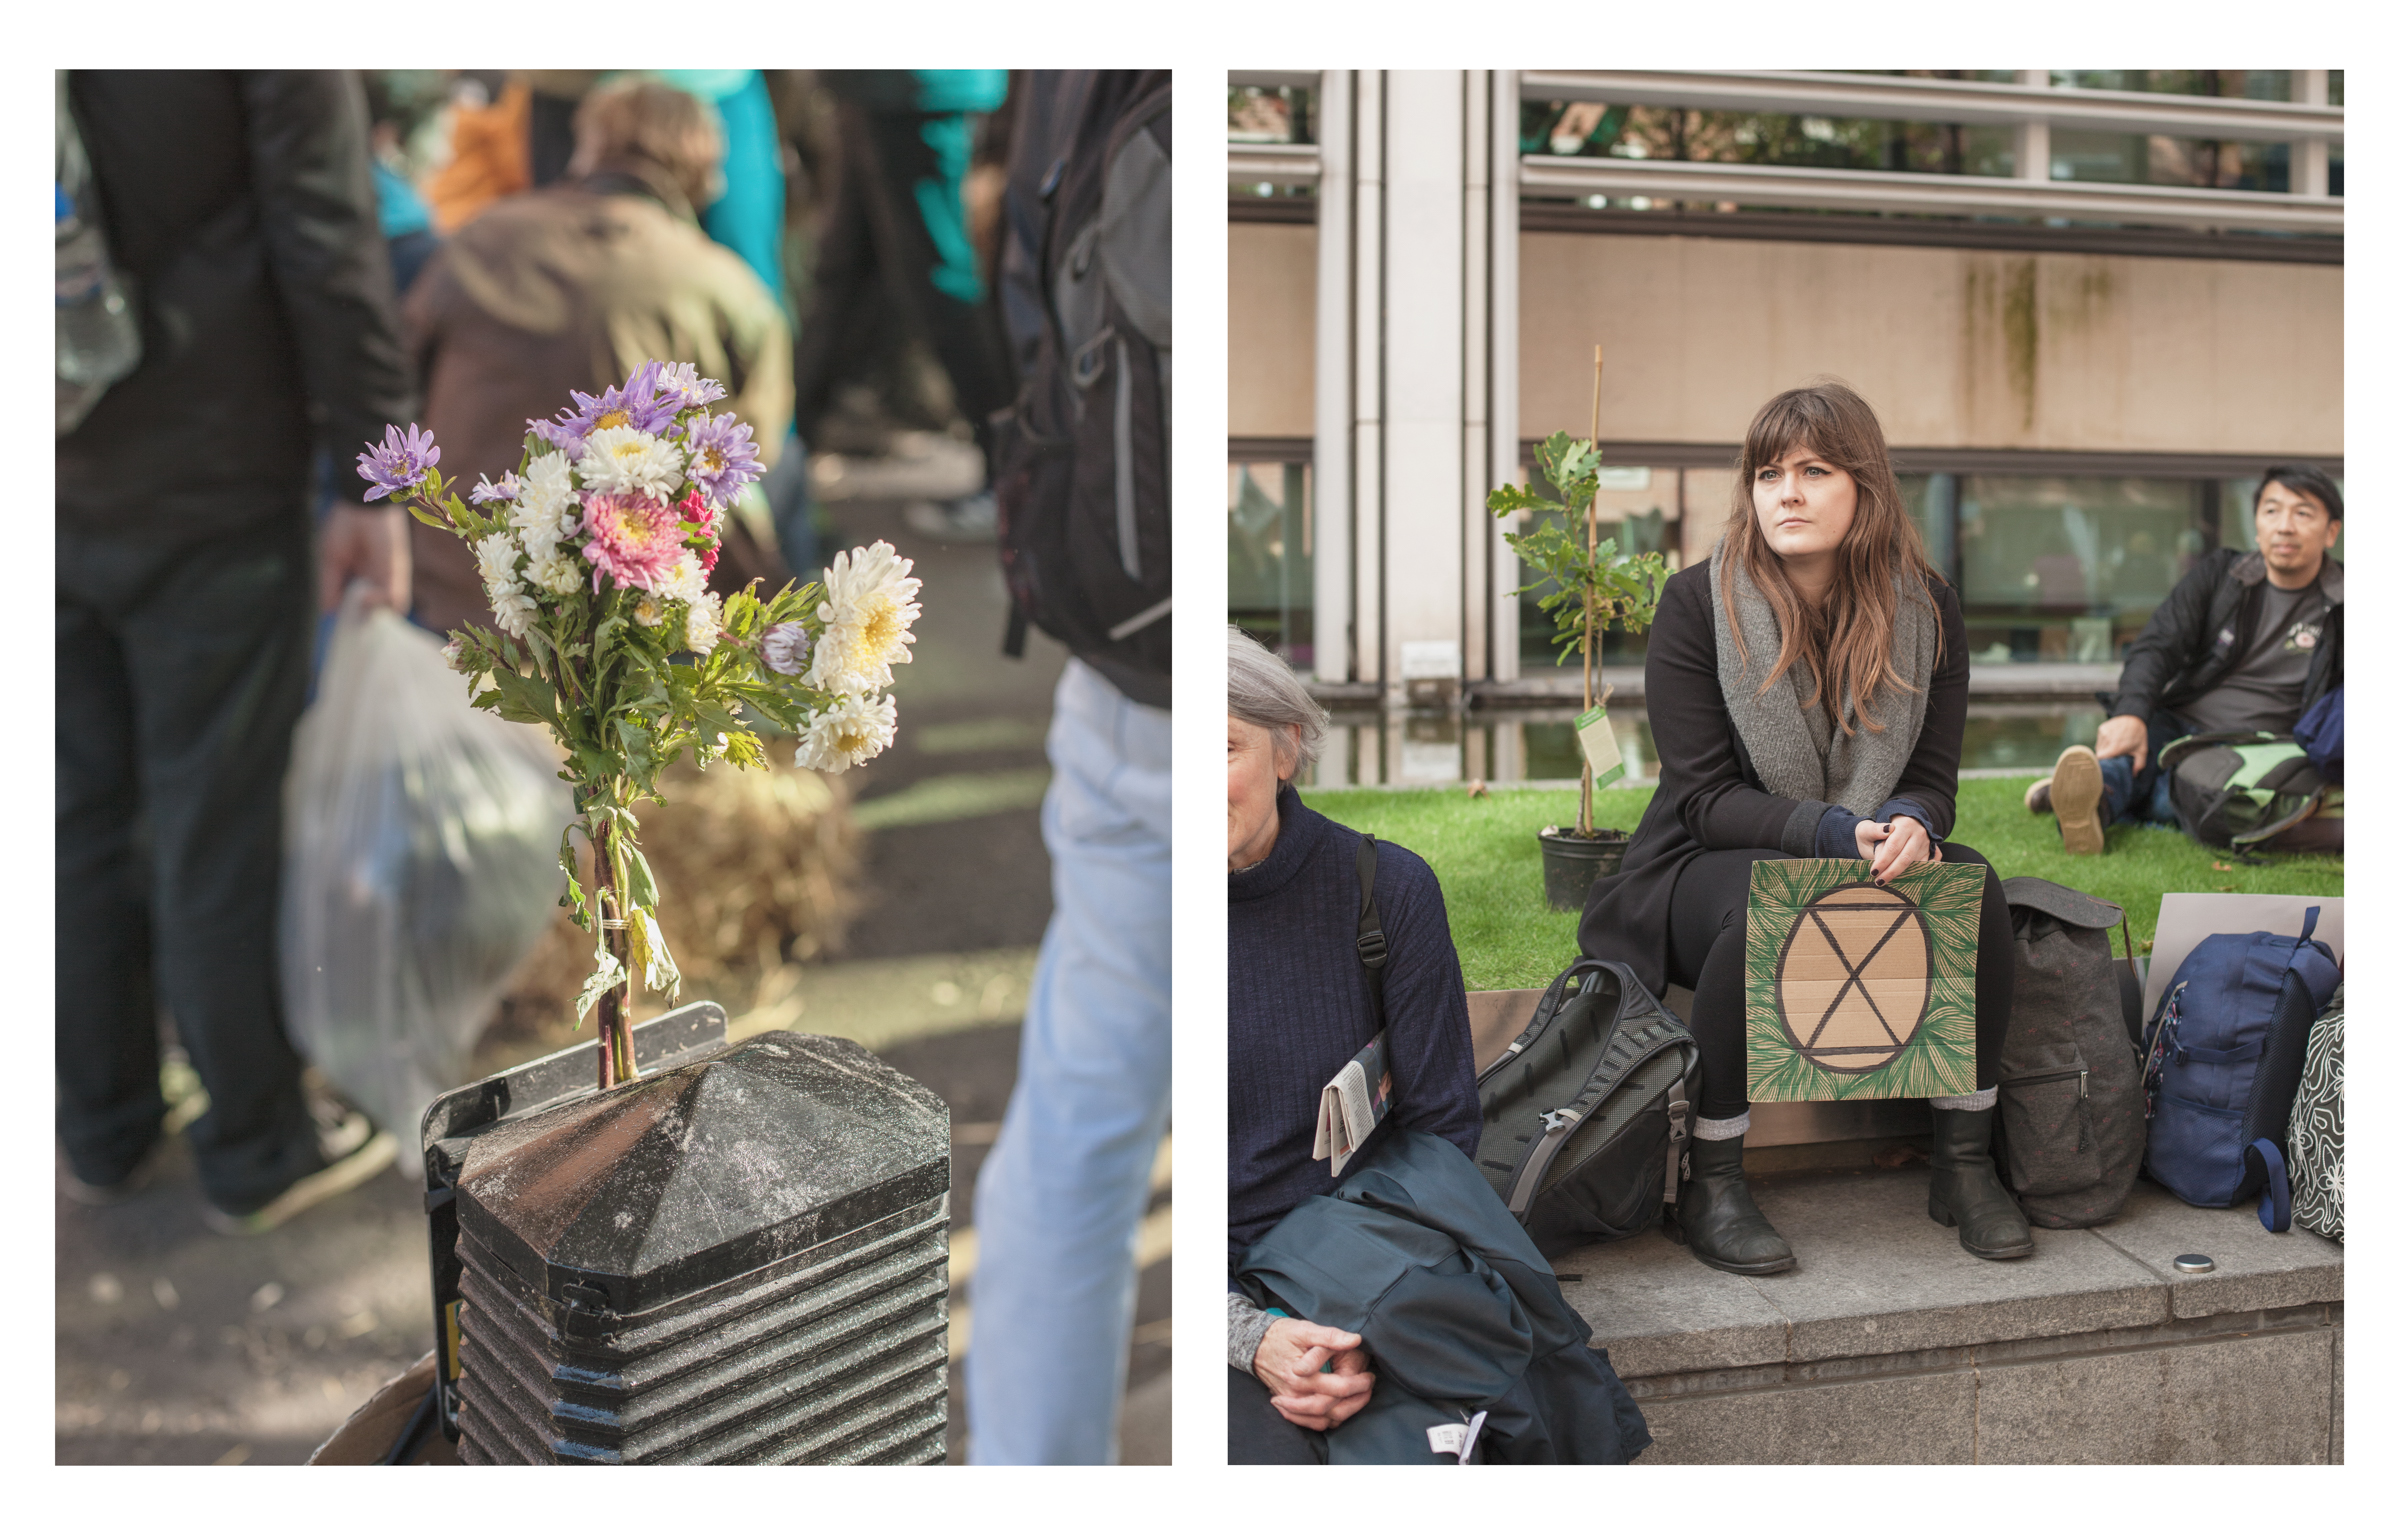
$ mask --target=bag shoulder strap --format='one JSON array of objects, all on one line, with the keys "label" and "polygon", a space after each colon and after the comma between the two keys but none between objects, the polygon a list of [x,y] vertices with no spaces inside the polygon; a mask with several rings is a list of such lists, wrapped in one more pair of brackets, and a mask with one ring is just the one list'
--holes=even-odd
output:
[{"label": "bag shoulder strap", "polygon": [[1375,899],[1376,843],[1373,834],[1362,834],[1357,857],[1357,864],[1361,894],[1357,928],[1356,951],[1366,972],[1368,988],[1379,1030],[1384,1025],[1383,972],[1388,956],[1388,949]]}]

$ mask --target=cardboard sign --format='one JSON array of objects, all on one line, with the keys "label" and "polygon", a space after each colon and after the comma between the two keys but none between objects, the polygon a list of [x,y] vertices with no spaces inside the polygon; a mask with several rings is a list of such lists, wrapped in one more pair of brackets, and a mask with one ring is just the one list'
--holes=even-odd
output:
[{"label": "cardboard sign", "polygon": [[1753,868],[1747,926],[1746,1009],[1749,1095],[1754,1102],[1806,1102],[1967,1094],[1976,1091],[1975,976],[1984,874],[1980,865],[1920,864],[1881,887],[1872,884],[1871,865],[1857,859],[1760,860]]},{"label": "cardboard sign", "polygon": [[1575,721],[1576,736],[1584,756],[1592,771],[1595,789],[1606,787],[1624,776],[1624,763],[1613,731],[1607,719],[1604,705],[1598,705],[1578,716]]}]

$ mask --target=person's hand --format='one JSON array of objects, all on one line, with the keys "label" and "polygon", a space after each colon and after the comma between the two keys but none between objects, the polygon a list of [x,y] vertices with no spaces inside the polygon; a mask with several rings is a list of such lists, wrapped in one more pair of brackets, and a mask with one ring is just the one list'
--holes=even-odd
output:
[{"label": "person's hand", "polygon": [[351,581],[360,579],[368,586],[361,599],[367,608],[388,607],[405,615],[411,603],[410,515],[398,506],[372,508],[358,502],[336,501],[322,524],[318,566],[320,610],[329,612],[338,608]]},{"label": "person's hand", "polygon": [[2130,756],[2135,773],[2142,771],[2147,755],[2147,727],[2145,718],[2135,715],[2119,715],[2108,718],[2100,727],[2095,748],[2095,757],[2103,758]]},{"label": "person's hand", "polygon": [[[1253,1373],[1270,1389],[1272,1405],[1288,1422],[1320,1432],[1335,1428],[1368,1404],[1375,1377],[1367,1370],[1368,1359],[1357,1335],[1293,1318],[1274,1321],[1254,1356]],[[1323,1370],[1329,1360],[1333,1366],[1329,1374]]]},{"label": "person's hand", "polygon": [[1934,846],[1929,830],[1911,816],[1895,815],[1884,827],[1873,855],[1871,873],[1876,883],[1882,884],[1919,862],[1940,862],[1939,849]]}]

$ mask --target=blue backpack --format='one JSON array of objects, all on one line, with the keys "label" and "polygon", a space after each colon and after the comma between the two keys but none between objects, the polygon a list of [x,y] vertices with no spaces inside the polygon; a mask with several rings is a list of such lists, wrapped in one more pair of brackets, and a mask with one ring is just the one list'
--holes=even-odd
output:
[{"label": "blue backpack", "polygon": [[2320,908],[2310,907],[2300,937],[2261,932],[2210,935],[2180,965],[2143,1038],[2143,1080],[2149,1124],[2145,1171],[2192,1206],[2223,1208],[2264,1192],[2258,1214],[2270,1231],[2286,1230],[2291,1219],[2286,1134],[2313,1023],[2340,985],[2341,971],[2326,945],[2312,938]]}]

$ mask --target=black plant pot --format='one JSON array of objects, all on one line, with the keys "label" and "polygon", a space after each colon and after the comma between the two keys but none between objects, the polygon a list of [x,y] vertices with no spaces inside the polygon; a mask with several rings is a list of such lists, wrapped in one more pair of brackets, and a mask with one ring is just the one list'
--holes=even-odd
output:
[{"label": "black plant pot", "polygon": [[1618,872],[1630,839],[1620,831],[1603,829],[1587,840],[1571,832],[1553,827],[1540,832],[1545,893],[1548,905],[1554,911],[1581,911],[1592,883]]}]

